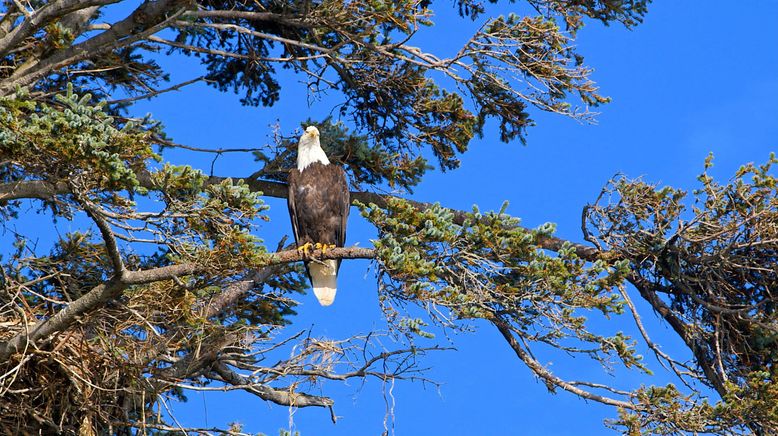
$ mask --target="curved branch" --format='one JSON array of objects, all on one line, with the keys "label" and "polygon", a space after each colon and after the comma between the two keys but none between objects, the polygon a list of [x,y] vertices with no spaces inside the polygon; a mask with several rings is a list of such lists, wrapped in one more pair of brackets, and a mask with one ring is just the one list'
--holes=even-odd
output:
[{"label": "curved branch", "polygon": [[60,195],[68,193],[68,186],[66,182],[61,182],[54,184],[47,181],[36,180],[30,181],[22,181],[0,184],[0,202],[12,201],[22,199],[32,199],[49,200],[53,199],[56,195]]},{"label": "curved branch", "polygon": [[540,377],[549,385],[555,386],[572,393],[582,398],[617,407],[633,410],[640,410],[637,406],[631,403],[595,394],[579,388],[575,385],[567,382],[556,376],[545,368],[526,351],[512,334],[512,330],[508,323],[499,318],[494,318],[490,320],[497,328],[514,351],[518,358],[524,362],[536,375]]},{"label": "curved branch", "polygon": [[80,198],[80,195],[74,194],[88,216],[94,221],[100,232],[104,242],[106,253],[111,261],[114,270],[114,274],[119,277],[122,277],[126,270],[121,254],[118,247],[116,239],[110,226],[106,220],[102,217],[100,212],[96,206],[86,199]]}]

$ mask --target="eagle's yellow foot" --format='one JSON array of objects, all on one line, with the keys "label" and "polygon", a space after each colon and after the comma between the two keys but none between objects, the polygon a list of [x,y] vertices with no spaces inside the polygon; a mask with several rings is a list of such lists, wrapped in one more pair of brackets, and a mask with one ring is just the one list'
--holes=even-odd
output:
[{"label": "eagle's yellow foot", "polygon": [[332,244],[327,244],[317,243],[316,242],[315,247],[317,250],[321,250],[322,254],[322,255],[326,255],[326,251],[330,249],[336,248],[336,245]]},{"label": "eagle's yellow foot", "polygon": [[313,245],[309,242],[308,242],[297,248],[297,251],[301,253],[306,257],[310,257],[310,252]]}]

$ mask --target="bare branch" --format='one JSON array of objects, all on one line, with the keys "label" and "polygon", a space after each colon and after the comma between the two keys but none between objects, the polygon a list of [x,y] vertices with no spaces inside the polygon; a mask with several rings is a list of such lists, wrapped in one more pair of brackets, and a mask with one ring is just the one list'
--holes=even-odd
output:
[{"label": "bare branch", "polygon": [[216,434],[232,436],[253,436],[253,434],[217,428],[187,427],[174,426],[161,424],[157,424],[142,422],[125,422],[115,421],[110,424],[112,425],[121,428],[151,429],[165,431],[174,434],[178,433],[189,434],[199,434],[208,436],[209,435]]},{"label": "bare branch", "polygon": [[68,191],[68,186],[66,182],[60,182],[53,184],[46,181],[36,180],[30,181],[22,181],[0,184],[0,201],[10,201],[20,199],[32,198],[44,200],[51,200],[57,195],[66,194]]},{"label": "bare branch", "polygon": [[[629,295],[622,287],[618,287],[622,297],[627,305],[640,333],[647,345],[654,353],[662,366],[666,368],[665,363],[666,361],[672,370],[688,388],[693,389],[686,381],[684,374],[693,374],[692,368],[685,364],[677,361],[662,351],[659,347],[650,337],[643,324],[642,320]],[[685,371],[678,370],[680,365]]]},{"label": "bare branch", "polygon": [[175,91],[179,90],[184,87],[204,80],[205,76],[201,76],[187,81],[182,82],[170,87],[158,90],[153,91],[142,95],[118,100],[111,100],[106,102],[106,104],[111,105],[120,105],[134,102],[140,100],[146,99],[150,99],[164,93]]},{"label": "bare branch", "polygon": [[334,404],[333,400],[325,397],[312,396],[308,394],[295,392],[291,386],[286,389],[276,389],[257,383],[253,383],[247,378],[229,369],[224,363],[217,363],[212,369],[220,376],[221,380],[234,386],[240,386],[245,390],[265,400],[281,405],[299,407],[329,407]]},{"label": "bare branch", "polygon": [[651,283],[634,273],[628,280],[634,285],[640,294],[665,321],[669,324],[692,352],[698,365],[700,366],[707,379],[720,395],[724,395],[727,391],[723,380],[706,354],[700,343],[701,339],[694,332],[694,327],[687,324],[676,315],[675,312],[662,301],[654,290],[655,286]]},{"label": "bare branch", "polygon": [[238,11],[240,10],[200,10],[198,11],[191,11],[184,14],[184,18],[211,18],[256,21],[269,21],[282,24],[289,26],[302,27],[306,24],[292,16],[268,12]]},{"label": "bare branch", "polygon": [[266,33],[254,31],[238,25],[229,24],[202,23],[183,21],[177,21],[173,24],[178,27],[200,27],[217,29],[221,31],[231,30],[238,33],[250,35],[259,38],[294,46],[316,51],[327,54],[335,53],[335,50],[303,42]]},{"label": "bare branch", "polygon": [[490,319],[503,336],[518,357],[538,376],[549,386],[556,386],[583,398],[598,402],[604,404],[631,410],[637,410],[637,406],[631,403],[595,394],[579,388],[575,385],[580,383],[572,384],[567,382],[556,376],[544,367],[527,352],[513,335],[511,327],[504,321],[498,317]]}]

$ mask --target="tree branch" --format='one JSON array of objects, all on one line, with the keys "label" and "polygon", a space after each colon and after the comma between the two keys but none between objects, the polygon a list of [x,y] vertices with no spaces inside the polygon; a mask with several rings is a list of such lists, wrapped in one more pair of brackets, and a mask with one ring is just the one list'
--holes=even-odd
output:
[{"label": "tree branch", "polygon": [[107,221],[102,217],[100,212],[97,207],[88,200],[81,197],[74,189],[74,196],[76,197],[86,213],[93,221],[98,228],[104,241],[105,249],[114,269],[114,275],[121,278],[124,274],[126,270],[121,254],[112,230]]},{"label": "tree branch", "polygon": [[231,370],[223,363],[218,360],[223,349],[239,341],[236,335],[221,332],[206,339],[198,348],[198,352],[191,352],[170,367],[163,369],[151,378],[147,380],[153,395],[182,379],[197,377],[206,370],[215,372],[223,382],[236,386],[263,399],[280,405],[302,407],[316,406],[321,407],[331,407],[334,403],[330,398],[314,396],[302,393],[296,393],[290,390],[275,389],[261,384],[253,383],[247,378]]},{"label": "tree branch", "polygon": [[673,329],[692,352],[697,363],[703,371],[707,380],[716,390],[723,397],[727,392],[723,379],[716,370],[701,346],[696,342],[702,340],[697,337],[689,326],[676,316],[672,309],[663,302],[656,293],[652,291],[653,285],[649,282],[636,274],[633,274],[627,279],[633,284],[640,294],[652,307]]},{"label": "tree branch", "polygon": [[30,37],[39,29],[54,19],[65,16],[76,11],[89,8],[93,6],[101,6],[118,2],[120,0],[60,0],[47,3],[46,5],[34,12],[14,29],[7,33],[4,37],[0,38],[0,57],[4,56],[26,38]]},{"label": "tree branch", "polygon": [[304,23],[298,20],[290,19],[291,17],[286,15],[269,12],[260,12],[231,10],[201,10],[197,11],[191,11],[184,14],[184,18],[210,18],[239,20],[256,21],[269,21],[295,27],[305,27]]},{"label": "tree branch", "polygon": [[72,46],[67,49],[57,51],[26,71],[23,75],[14,75],[0,86],[0,95],[6,95],[12,92],[18,86],[26,86],[44,77],[52,71],[85,59],[91,58],[131,44],[161,30],[185,11],[179,9],[188,3],[184,0],[147,0],[124,19],[116,23],[109,29],[81,43]]},{"label": "tree branch", "polygon": [[[595,261],[605,254],[596,248],[551,236],[539,240],[538,244],[541,248],[553,251],[559,251],[565,243],[571,244],[575,249],[577,255],[581,258],[590,261]],[[278,182],[252,179],[250,178],[246,180],[247,185],[254,191],[261,191],[264,196],[279,198],[287,198],[288,194],[288,185]],[[387,207],[389,200],[399,197],[363,191],[353,191],[349,194],[352,201],[358,201],[364,203],[373,203],[381,207]],[[454,222],[461,225],[465,221],[467,213],[463,211],[452,209],[447,209],[454,214]],[[403,199],[418,209],[423,210],[430,208],[432,204],[413,200]],[[213,176],[209,179],[211,183],[219,183],[227,178]]]},{"label": "tree branch", "polygon": [[567,382],[556,376],[545,368],[527,352],[513,335],[510,325],[498,317],[490,319],[497,328],[514,351],[518,358],[524,362],[536,375],[543,379],[546,384],[559,387],[580,397],[604,404],[631,410],[638,410],[637,406],[631,403],[595,394],[579,388],[573,384]]},{"label": "tree branch", "polygon": [[150,99],[164,93],[178,90],[184,87],[201,81],[205,79],[204,75],[199,77],[185,81],[163,89],[156,89],[145,94],[127,98],[116,100],[111,100],[106,102],[107,105],[119,105],[126,104],[145,99]]},{"label": "tree branch", "polygon": [[47,181],[37,180],[32,181],[22,181],[0,184],[0,202],[4,202],[21,199],[30,199],[51,200],[57,195],[65,194],[69,192],[67,182],[60,182],[53,184]]},{"label": "tree branch", "polygon": [[245,387],[244,390],[261,398],[279,405],[299,407],[330,407],[335,403],[332,399],[325,397],[314,396],[307,394],[294,392],[291,388],[287,389],[277,389],[252,382],[247,378],[230,369],[223,362],[217,362],[213,368],[223,381],[231,385]]},{"label": "tree branch", "polygon": [[234,31],[237,33],[250,35],[262,39],[278,42],[284,44],[303,48],[327,54],[335,54],[335,50],[328,48],[307,43],[266,33],[256,31],[240,26],[231,24],[202,23],[183,21],[177,21],[174,23],[176,27],[189,27],[212,28],[221,31]]}]

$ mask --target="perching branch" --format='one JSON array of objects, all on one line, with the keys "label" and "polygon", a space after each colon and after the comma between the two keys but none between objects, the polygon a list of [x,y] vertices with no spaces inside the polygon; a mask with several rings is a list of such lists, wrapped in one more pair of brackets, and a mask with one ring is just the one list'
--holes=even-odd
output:
[{"label": "perching branch", "polygon": [[[601,257],[604,253],[593,247],[568,241],[555,237],[547,237],[538,241],[538,245],[542,248],[554,251],[559,251],[565,243],[570,244],[574,247],[578,256],[583,259],[591,261],[595,261]],[[264,196],[279,198],[287,198],[287,185],[282,183],[270,181],[251,179],[250,178],[245,181],[253,191],[262,192]],[[386,207],[390,199],[399,197],[363,191],[352,191],[350,197],[352,201],[356,201],[366,204],[373,203],[380,207]],[[454,222],[461,225],[465,220],[466,212],[453,209],[449,209],[454,215]],[[420,210],[426,210],[433,204],[407,199],[403,199]],[[211,183],[217,183],[225,179],[224,177],[210,177]]]}]

